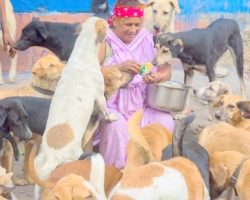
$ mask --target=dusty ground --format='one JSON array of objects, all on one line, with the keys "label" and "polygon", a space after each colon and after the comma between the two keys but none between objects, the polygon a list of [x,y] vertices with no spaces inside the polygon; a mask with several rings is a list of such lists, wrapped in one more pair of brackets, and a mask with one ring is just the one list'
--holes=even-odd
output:
[{"label": "dusty ground", "polygon": [[[196,118],[188,132],[190,135],[187,137],[190,139],[195,139],[203,127],[211,123],[215,123],[217,121],[211,121],[213,122],[208,121],[208,111],[207,107],[202,104],[196,99],[192,95],[191,97],[189,107],[191,109],[196,113]],[[237,75],[232,63],[228,62],[231,65],[223,64],[229,71],[229,76],[219,79],[228,84],[232,87],[232,91],[236,93],[240,93],[239,87],[239,83]],[[32,184],[28,186],[16,186],[13,190],[14,194],[17,196],[18,200],[33,200],[33,196],[34,188]],[[2,87],[3,88],[11,88],[27,83],[31,77],[29,73],[19,74],[18,77],[17,84],[7,84],[3,86],[0,86],[0,91]],[[198,87],[206,85],[208,81],[207,77],[197,73],[194,77],[194,87]],[[179,65],[175,65],[173,72],[173,80],[182,81],[183,79],[183,74],[182,70]],[[21,161],[15,163],[15,173],[21,176],[22,174],[22,160],[23,156],[21,156]],[[245,78],[247,91],[248,99],[250,99],[250,90],[247,88],[250,88],[250,79]],[[22,153],[22,146],[20,146],[21,150]]]}]

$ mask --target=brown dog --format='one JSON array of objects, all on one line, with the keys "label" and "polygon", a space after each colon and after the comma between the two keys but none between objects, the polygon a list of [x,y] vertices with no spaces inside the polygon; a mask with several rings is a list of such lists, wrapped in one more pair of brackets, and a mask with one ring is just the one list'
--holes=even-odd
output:
[{"label": "brown dog", "polygon": [[227,95],[223,95],[216,100],[213,105],[217,111],[215,112],[215,116],[218,120],[227,122],[232,125],[238,128],[250,131],[250,120],[243,118],[242,115],[241,111],[237,106],[237,102],[242,101],[244,100],[242,96],[237,95],[233,94],[225,94]]},{"label": "brown dog", "polygon": [[249,146],[250,142],[250,136],[249,131],[243,130],[235,127],[225,122],[221,122],[219,123],[210,125],[204,128],[202,132],[200,133],[198,141],[208,152],[210,156],[215,152],[220,151],[237,151],[243,154],[247,157],[250,158],[250,150]]},{"label": "brown dog", "polygon": [[246,156],[238,152],[234,151],[226,151],[222,152],[217,152],[213,153],[210,159],[210,169],[212,177],[212,181],[211,179],[212,185],[212,196],[216,196],[223,190],[227,189],[227,186],[228,188],[230,181],[230,179],[234,174],[237,169],[239,172],[238,177],[234,177],[236,178],[236,183],[232,186],[235,188],[240,200],[249,200],[250,198],[250,189],[249,191],[250,185],[250,160],[246,159]]},{"label": "brown dog", "polygon": [[[137,112],[130,118],[128,126],[131,140],[129,142],[127,146],[127,161],[124,171],[129,171],[134,169],[140,166],[148,163],[152,161],[161,161],[163,151],[168,145],[172,143],[172,133],[166,129],[163,125],[159,124],[153,124],[140,128],[139,125],[142,118],[142,112]],[[148,153],[142,153],[146,151]]]},{"label": "brown dog", "polygon": [[[31,177],[32,177],[36,184],[37,184],[43,188],[42,195],[42,199],[47,199],[47,197],[53,189],[62,178],[67,176],[73,173],[80,176],[89,181],[91,177],[91,168],[93,168],[93,163],[89,160],[78,160],[69,162],[61,165],[52,171],[49,177],[46,181],[40,180],[37,175],[34,166],[34,159],[38,151],[38,147],[35,142],[30,141],[33,145],[32,151],[31,151],[29,159],[29,168]],[[105,169],[104,187],[105,193],[108,196],[110,192],[117,183],[121,178],[122,174],[120,170],[112,166],[106,166]]]}]

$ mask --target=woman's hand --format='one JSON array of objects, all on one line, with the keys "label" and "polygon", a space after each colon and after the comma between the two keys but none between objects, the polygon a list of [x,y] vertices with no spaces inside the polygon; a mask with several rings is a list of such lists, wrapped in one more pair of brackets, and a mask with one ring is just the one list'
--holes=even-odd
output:
[{"label": "woman's hand", "polygon": [[157,83],[164,81],[170,80],[171,76],[171,66],[169,65],[166,66],[158,68],[158,71],[156,72],[152,72],[144,75],[143,77],[143,81],[148,84]]},{"label": "woman's hand", "polygon": [[118,68],[122,71],[127,72],[133,74],[138,74],[140,71],[141,66],[136,61],[132,60],[128,60],[123,62],[119,64],[118,63]]}]

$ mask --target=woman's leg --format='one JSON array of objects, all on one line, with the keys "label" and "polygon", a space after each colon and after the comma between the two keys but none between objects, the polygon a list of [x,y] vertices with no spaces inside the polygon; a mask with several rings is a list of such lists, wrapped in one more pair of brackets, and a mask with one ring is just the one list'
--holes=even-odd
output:
[{"label": "woman's leg", "polygon": [[143,120],[142,118],[141,126],[144,127],[142,126],[148,125],[154,123],[159,123],[163,125],[165,127],[171,132],[173,132],[174,128],[174,122],[173,118],[170,113],[156,110],[149,107],[146,107],[144,111]]},{"label": "woman's leg", "polygon": [[112,165],[118,168],[122,168],[125,166],[126,158],[126,148],[128,141],[129,137],[128,132],[127,121],[121,114],[114,110],[109,110],[111,114],[112,113],[116,114],[118,118],[118,120],[111,122],[107,122],[109,121],[102,120],[100,124],[98,133],[97,133],[100,139],[99,147],[99,151],[103,157],[106,165]]}]

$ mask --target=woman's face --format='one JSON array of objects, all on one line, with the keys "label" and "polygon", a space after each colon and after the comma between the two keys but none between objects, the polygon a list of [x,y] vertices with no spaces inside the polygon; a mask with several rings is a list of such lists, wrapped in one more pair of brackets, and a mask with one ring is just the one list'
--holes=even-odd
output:
[{"label": "woman's face", "polygon": [[133,40],[139,31],[141,27],[142,23],[142,19],[137,17],[130,17],[128,18],[118,18],[114,19],[113,24],[113,30],[118,37],[125,43],[128,44],[133,41]]}]

